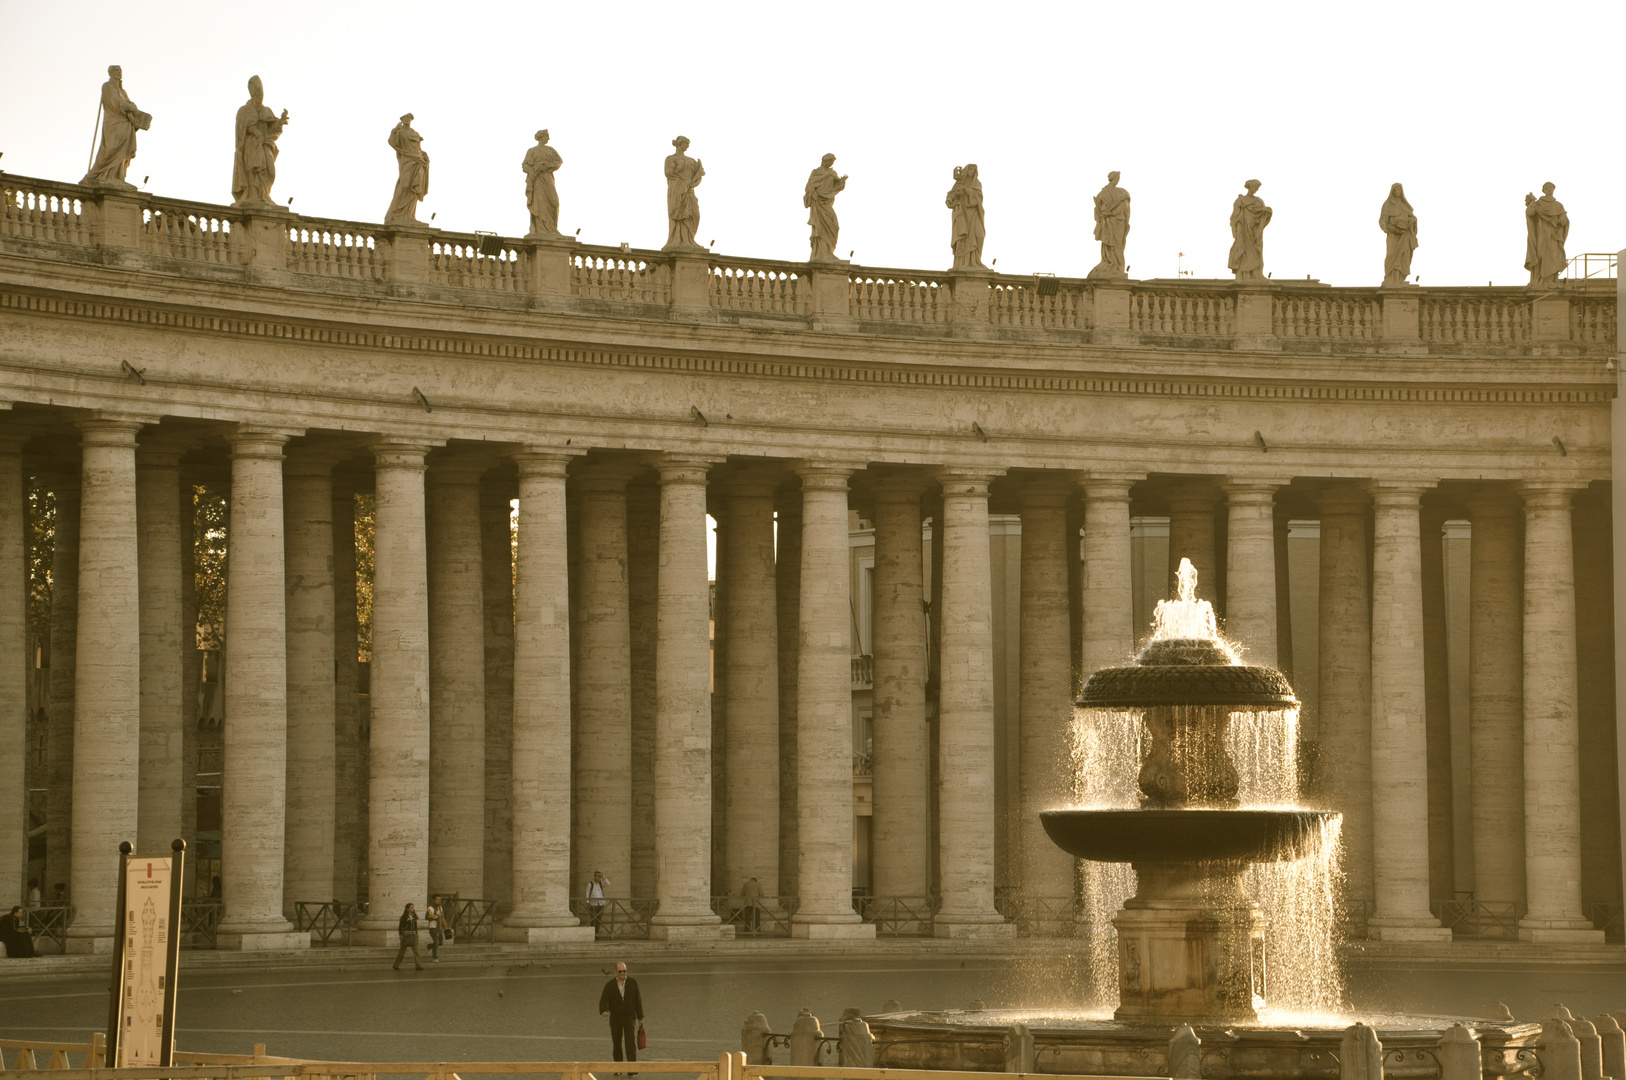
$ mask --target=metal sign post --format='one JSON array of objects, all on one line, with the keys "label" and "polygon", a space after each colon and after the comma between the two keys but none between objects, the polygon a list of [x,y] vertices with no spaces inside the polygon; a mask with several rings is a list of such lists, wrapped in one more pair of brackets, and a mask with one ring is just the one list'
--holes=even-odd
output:
[{"label": "metal sign post", "polygon": [[106,1048],[107,1067],[151,1067],[172,1065],[185,841],[176,839],[169,855],[134,855],[129,841],[121,843],[114,948],[113,980]]}]

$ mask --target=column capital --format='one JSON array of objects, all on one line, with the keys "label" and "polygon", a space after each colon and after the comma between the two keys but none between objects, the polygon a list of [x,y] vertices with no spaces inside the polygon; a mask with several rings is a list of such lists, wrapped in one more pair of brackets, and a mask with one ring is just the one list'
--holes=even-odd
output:
[{"label": "column capital", "polygon": [[1527,510],[1568,510],[1575,494],[1585,489],[1590,485],[1585,481],[1536,480],[1521,481],[1518,489]]},{"label": "column capital", "polygon": [[93,417],[80,420],[76,422],[81,431],[81,445],[88,446],[136,447],[138,432],[149,423],[156,422],[157,418],[119,417],[100,414]]},{"label": "column capital", "polygon": [[[171,445],[151,445],[147,443],[140,443],[137,448],[136,457],[137,467],[142,469],[157,468],[178,468],[184,452],[180,447]],[[5,449],[0,443],[0,453]]]},{"label": "column capital", "polygon": [[645,467],[641,463],[625,459],[608,459],[582,463],[575,476],[582,491],[592,493],[622,493],[630,481],[641,473]]},{"label": "column capital", "polygon": [[1323,490],[1316,496],[1316,504],[1322,514],[1362,514],[1371,506],[1371,498],[1366,486],[1358,483],[1336,484]]},{"label": "column capital", "polygon": [[1089,471],[1075,482],[1084,493],[1087,500],[1093,499],[1119,501],[1128,501],[1133,486],[1145,479],[1145,474]]},{"label": "column capital", "polygon": [[832,462],[800,460],[793,464],[793,470],[800,479],[802,491],[818,490],[847,492],[849,488],[849,481],[854,472],[858,471],[859,467],[847,462]]},{"label": "column capital", "polygon": [[429,486],[477,484],[491,466],[491,461],[484,456],[468,455],[457,455],[430,461],[426,481]]},{"label": "column capital", "polygon": [[1172,511],[1200,511],[1213,508],[1222,498],[1222,491],[1210,481],[1193,480],[1176,485],[1169,490],[1165,500]]},{"label": "column capital", "polygon": [[1049,506],[1064,506],[1077,486],[1078,473],[1074,471],[1053,470],[1042,474],[1026,476],[1020,480],[1017,491],[1018,504],[1024,508],[1037,508]]},{"label": "column capital", "polygon": [[296,447],[285,451],[284,473],[288,478],[301,477],[326,478],[330,477],[335,466],[350,455],[334,449],[319,447]]},{"label": "column capital", "polygon": [[931,469],[929,475],[941,484],[945,497],[950,494],[986,497],[992,481],[1005,475],[1006,470],[955,466],[943,466]]},{"label": "column capital", "polygon": [[1235,502],[1241,497],[1256,496],[1274,500],[1275,493],[1290,483],[1290,478],[1277,477],[1259,478],[1233,475],[1225,478],[1221,486],[1229,501]]},{"label": "column capital", "polygon": [[876,503],[917,502],[932,482],[925,474],[917,470],[891,469],[878,474],[872,486]]},{"label": "column capital", "polygon": [[1484,517],[1511,516],[1518,514],[1521,509],[1521,500],[1517,491],[1503,484],[1482,484],[1466,490],[1460,496],[1460,500],[1467,508],[1472,518]]},{"label": "column capital", "polygon": [[1433,482],[1423,482],[1403,480],[1372,480],[1367,486],[1375,508],[1419,508],[1422,495],[1438,486]]},{"label": "column capital", "polygon": [[708,482],[711,469],[726,459],[714,456],[663,454],[655,458],[651,463],[656,468],[662,485],[685,484],[705,486]]},{"label": "column capital", "polygon": [[548,448],[528,447],[510,455],[517,467],[520,480],[538,477],[565,479],[569,462],[586,454],[585,450],[578,451],[559,448]]},{"label": "column capital", "polygon": [[785,470],[780,462],[764,462],[732,470],[727,479],[725,496],[774,497],[785,476]]},{"label": "column capital", "polygon": [[374,458],[375,469],[398,470],[402,469],[422,472],[426,470],[426,456],[436,444],[432,441],[387,437],[374,440],[369,446]]},{"label": "column capital", "polygon": [[280,461],[284,459],[284,448],[295,432],[285,430],[241,427],[229,435],[232,459],[256,458]]}]

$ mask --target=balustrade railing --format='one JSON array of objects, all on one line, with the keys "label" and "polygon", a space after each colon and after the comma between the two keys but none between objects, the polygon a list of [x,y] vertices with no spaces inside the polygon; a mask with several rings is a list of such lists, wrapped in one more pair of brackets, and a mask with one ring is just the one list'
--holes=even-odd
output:
[{"label": "balustrade railing", "polygon": [[1001,326],[1049,329],[1088,329],[1092,323],[1091,294],[1087,286],[1077,283],[1062,283],[1054,279],[1027,282],[1000,279],[990,289],[989,308],[990,320],[994,325]]},{"label": "balustrade railing", "polygon": [[1421,340],[1429,344],[1523,344],[1531,338],[1531,301],[1524,296],[1487,298],[1443,295],[1423,295],[1419,305],[1419,324]]},{"label": "balustrade railing", "polygon": [[1617,341],[1617,299],[1612,296],[1576,296],[1569,299],[1569,341],[1587,344],[1607,345]]},{"label": "balustrade railing", "polygon": [[658,909],[659,899],[607,897],[602,904],[591,903],[584,897],[578,897],[571,900],[571,910],[583,923],[594,927],[597,940],[633,940],[648,939],[650,934],[650,920]]},{"label": "balustrade railing", "polygon": [[1376,296],[1348,297],[1333,295],[1330,290],[1318,291],[1309,295],[1279,294],[1273,297],[1273,332],[1284,339],[1338,341],[1374,341],[1381,336],[1382,304]]},{"label": "balustrade railing", "polygon": [[316,221],[303,219],[290,228],[287,258],[287,269],[294,272],[364,281],[382,281],[386,278],[384,254],[377,249],[375,238],[370,231],[353,223]]},{"label": "balustrade railing", "polygon": [[437,239],[430,244],[430,278],[433,283],[448,286],[498,292],[516,293],[529,291],[521,254],[515,246],[505,241],[489,246],[497,248],[496,254],[483,254],[489,248],[478,239]]},{"label": "balustrade railing", "polygon": [[724,926],[734,926],[736,937],[790,937],[792,920],[797,908],[797,898],[781,896],[749,896],[712,896],[712,909],[720,918]]},{"label": "balustrade railing", "polygon": [[151,200],[144,211],[142,234],[143,250],[149,254],[214,265],[231,265],[243,261],[231,218],[183,205]]},{"label": "balustrade railing", "polygon": [[708,296],[711,307],[724,310],[793,315],[804,315],[812,312],[811,280],[791,270],[764,265],[713,262],[708,270]]},{"label": "balustrade railing", "polygon": [[663,305],[671,302],[669,271],[665,264],[649,261],[636,255],[584,253],[572,256],[570,264],[570,295],[589,299]]},{"label": "balustrade railing", "polygon": [[1130,329],[1144,334],[1183,336],[1230,337],[1234,335],[1235,299],[1226,293],[1150,288],[1136,288],[1132,286],[1130,298]]},{"label": "balustrade railing", "polygon": [[874,659],[872,655],[865,654],[851,656],[851,690],[867,690],[872,688],[874,679]]},{"label": "balustrade railing", "polygon": [[76,192],[59,190],[49,182],[33,182],[10,176],[2,176],[0,180],[0,236],[11,236],[34,240],[79,245],[90,244],[90,232],[85,220],[82,199]]},{"label": "balustrade railing", "polygon": [[867,270],[851,274],[849,278],[849,314],[859,320],[904,323],[941,324],[950,322],[951,298],[947,284],[929,277],[900,273]]}]

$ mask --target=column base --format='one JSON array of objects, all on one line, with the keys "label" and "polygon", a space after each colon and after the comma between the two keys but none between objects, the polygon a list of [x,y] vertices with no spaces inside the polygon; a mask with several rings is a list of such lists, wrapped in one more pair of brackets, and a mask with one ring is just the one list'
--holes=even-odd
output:
[{"label": "column base", "polygon": [[719,920],[699,923],[663,923],[652,920],[649,933],[650,940],[683,941],[715,941],[733,937],[734,926],[724,927]]},{"label": "column base", "polygon": [[940,915],[933,922],[933,936],[937,938],[1002,940],[1016,938],[1016,926],[997,916],[990,917],[986,920],[970,921],[958,921],[952,916],[947,919]]},{"label": "column base", "polygon": [[576,926],[551,927],[518,927],[502,926],[496,929],[495,939],[500,942],[509,943],[538,944],[591,943],[595,940],[596,932],[592,926]]},{"label": "column base", "polygon": [[250,951],[291,950],[309,949],[311,936],[308,932],[288,931],[272,931],[216,932],[216,950]]},{"label": "column base", "polygon": [[875,924],[859,922],[828,923],[792,922],[791,926],[791,937],[795,939],[818,940],[874,940],[876,936]]},{"label": "column base", "polygon": [[114,939],[110,932],[107,936],[74,936],[70,933],[65,940],[63,953],[71,955],[111,955],[114,950]]},{"label": "column base", "polygon": [[1562,923],[1542,925],[1530,925],[1522,921],[1518,930],[1518,936],[1521,941],[1536,943],[1603,944],[1605,940],[1604,932],[1591,927],[1589,923],[1569,924]]},{"label": "column base", "polygon": [[367,926],[364,922],[352,930],[349,943],[354,946],[383,947],[398,947],[400,943],[399,935],[393,924],[388,926]]},{"label": "column base", "polygon": [[1367,920],[1368,935],[1371,940],[1409,942],[1450,942],[1453,938],[1452,931],[1433,920],[1384,919],[1378,916]]}]

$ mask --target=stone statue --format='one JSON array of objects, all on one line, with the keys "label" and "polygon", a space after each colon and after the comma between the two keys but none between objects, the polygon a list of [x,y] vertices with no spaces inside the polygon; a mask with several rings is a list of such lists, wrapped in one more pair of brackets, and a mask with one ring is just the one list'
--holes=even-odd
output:
[{"label": "stone statue", "polygon": [[558,237],[559,202],[553,173],[562,165],[562,156],[549,145],[549,132],[544,128],[535,134],[537,145],[527,151],[522,164],[526,177],[526,196],[531,222],[528,238]]},{"label": "stone statue", "polygon": [[1261,184],[1256,178],[1245,182],[1246,193],[1236,198],[1229,221],[1234,241],[1229,253],[1228,266],[1238,281],[1255,281],[1263,279],[1263,231],[1270,222],[1273,212],[1256,193]]},{"label": "stone statue", "polygon": [[1566,268],[1568,262],[1565,249],[1570,223],[1562,203],[1552,196],[1556,186],[1550,181],[1542,186],[1543,195],[1538,199],[1532,194],[1526,195],[1527,251],[1525,266],[1531,273],[1530,286],[1555,287],[1559,276]]},{"label": "stone statue", "polygon": [[843,1012],[838,1029],[838,1065],[843,1068],[874,1068],[874,1051],[873,1036],[870,1028],[857,1009],[849,1008]]},{"label": "stone statue", "polygon": [[81,184],[102,186],[134,191],[136,187],[125,180],[127,169],[136,152],[137,144],[136,132],[150,129],[151,116],[139,110],[125,93],[122,83],[122,68],[116,64],[108,68],[109,79],[102,87],[100,109],[102,130],[100,143],[95,158]]},{"label": "stone statue", "polygon": [[1094,197],[1095,230],[1094,237],[1101,243],[1101,260],[1087,275],[1092,279],[1127,279],[1125,260],[1126,237],[1130,229],[1131,196],[1127,191],[1118,186],[1120,174],[1117,170],[1108,173],[1108,183]]},{"label": "stone statue", "polygon": [[1399,182],[1394,184],[1380,210],[1379,224],[1386,237],[1386,245],[1384,287],[1403,287],[1410,276],[1413,253],[1417,245],[1417,220]]},{"label": "stone statue", "polygon": [[811,261],[834,261],[839,228],[839,222],[833,206],[835,195],[844,190],[848,177],[844,175],[838,176],[833,168],[835,154],[823,154],[821,166],[811,171],[804,190],[804,207],[809,209]]},{"label": "stone statue", "polygon": [[694,251],[703,250],[695,239],[700,218],[699,206],[694,190],[700,183],[705,174],[702,163],[686,155],[691,140],[680,135],[672,142],[677,151],[665,159],[669,236],[662,251]]},{"label": "stone statue", "polygon": [[428,194],[430,157],[421,149],[422,137],[411,126],[415,115],[408,113],[403,115],[388,136],[388,143],[396,153],[398,165],[398,178],[390,204],[384,219],[386,225],[415,224],[418,203]]},{"label": "stone statue", "polygon": [[952,211],[952,233],[953,269],[984,268],[981,257],[985,236],[983,193],[975,163],[954,168],[953,176],[955,181],[946,198],[946,204]]},{"label": "stone statue", "polygon": [[232,191],[234,199],[233,205],[239,207],[268,207],[273,205],[270,194],[276,176],[277,140],[290,119],[286,108],[279,117],[263,104],[263,86],[259,76],[254,76],[248,81],[249,101],[237,111],[235,125],[235,152]]}]

